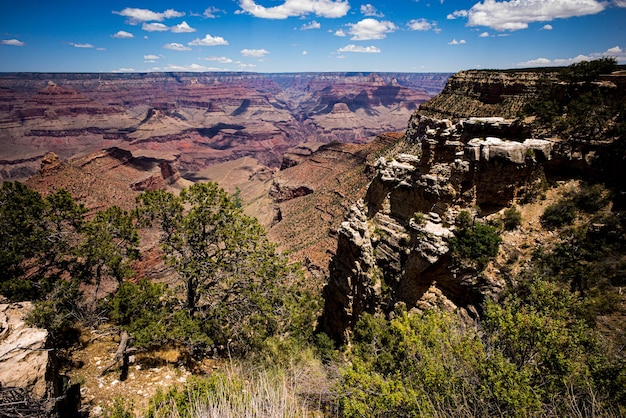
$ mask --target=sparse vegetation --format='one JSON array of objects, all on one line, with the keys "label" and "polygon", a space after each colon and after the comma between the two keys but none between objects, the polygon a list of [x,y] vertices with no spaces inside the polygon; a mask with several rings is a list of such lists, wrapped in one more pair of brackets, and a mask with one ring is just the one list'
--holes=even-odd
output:
[{"label": "sparse vegetation", "polygon": [[456,223],[457,228],[454,236],[449,240],[452,253],[455,258],[464,264],[473,266],[479,271],[484,269],[489,261],[498,254],[499,246],[501,242],[501,238],[496,227],[478,222],[475,223],[468,211],[463,211],[457,216]]}]

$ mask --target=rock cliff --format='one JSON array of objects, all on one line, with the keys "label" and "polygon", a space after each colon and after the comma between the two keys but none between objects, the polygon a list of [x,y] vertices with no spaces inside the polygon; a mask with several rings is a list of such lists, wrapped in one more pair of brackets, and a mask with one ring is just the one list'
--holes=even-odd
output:
[{"label": "rock cliff", "polygon": [[497,294],[503,285],[500,281],[452,263],[447,240],[454,234],[454,220],[462,209],[480,207],[483,214],[498,211],[516,199],[522,199],[535,193],[543,177],[542,163],[551,159],[552,145],[550,141],[538,139],[506,140],[496,137],[475,137],[468,140],[470,132],[501,132],[516,129],[513,121],[497,118],[471,118],[454,124],[448,120],[439,120],[417,114],[413,119],[404,139],[405,151],[392,157],[381,157],[376,164],[376,174],[363,200],[354,205],[339,229],[337,252],[331,261],[329,282],[324,290],[325,308],[320,327],[337,341],[346,341],[349,331],[362,312],[390,312],[396,304],[403,303],[412,310],[434,307],[458,311],[467,318],[475,317],[485,296]]},{"label": "rock cliff", "polygon": [[[612,185],[618,195],[626,195],[623,167],[626,158],[623,107],[626,92],[623,73],[604,75],[593,81],[567,81],[556,72],[492,71],[464,71],[452,76],[441,93],[422,105],[410,118],[404,138],[375,164],[376,172],[365,196],[353,206],[338,230],[338,246],[329,266],[329,279],[324,289],[325,307],[319,327],[339,343],[349,341],[349,331],[363,312],[390,314],[396,304],[401,303],[412,309],[422,310],[433,307],[456,311],[468,320],[478,315],[484,297],[497,295],[504,285],[500,275],[481,273],[452,259],[447,241],[455,234],[455,219],[462,209],[473,213],[475,219],[494,214],[516,202],[531,200],[539,193],[545,178],[560,179],[578,176]],[[550,110],[550,114],[528,113],[528,108]],[[586,100],[592,92],[595,96],[593,101]]]}]

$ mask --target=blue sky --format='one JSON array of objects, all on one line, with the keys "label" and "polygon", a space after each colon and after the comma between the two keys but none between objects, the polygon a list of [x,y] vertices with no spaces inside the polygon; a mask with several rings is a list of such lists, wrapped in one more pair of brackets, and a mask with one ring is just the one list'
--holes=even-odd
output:
[{"label": "blue sky", "polygon": [[484,0],[480,1],[446,0],[270,0],[144,1],[140,0],[78,1],[4,0],[0,5],[0,71],[69,72],[228,71],[281,72],[324,71],[452,72],[473,68],[512,68],[543,65],[567,65],[581,60],[609,56],[616,57],[620,63],[626,63],[626,0]]}]

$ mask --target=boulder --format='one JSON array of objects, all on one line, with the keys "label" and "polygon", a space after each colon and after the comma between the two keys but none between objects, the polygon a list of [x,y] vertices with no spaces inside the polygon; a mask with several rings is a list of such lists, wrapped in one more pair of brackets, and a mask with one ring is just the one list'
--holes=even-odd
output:
[{"label": "boulder", "polygon": [[24,319],[32,309],[32,303],[28,302],[5,304],[0,304],[0,387],[16,387],[23,388],[37,397],[41,398],[54,395],[51,383],[54,369],[53,355],[47,347],[48,333],[45,329],[35,328],[26,324]]}]

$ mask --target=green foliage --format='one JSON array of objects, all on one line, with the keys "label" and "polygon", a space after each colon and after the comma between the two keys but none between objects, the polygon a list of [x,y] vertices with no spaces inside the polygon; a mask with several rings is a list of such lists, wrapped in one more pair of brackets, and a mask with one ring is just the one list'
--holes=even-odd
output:
[{"label": "green foliage", "polygon": [[572,312],[577,312],[578,299],[554,284],[537,279],[526,281],[507,295],[501,303],[487,302],[480,332],[461,328],[457,317],[447,313],[430,311],[417,315],[399,309],[391,320],[364,314],[355,327],[347,364],[341,371],[342,379],[337,389],[340,396],[339,407],[342,417],[427,416],[540,416],[544,415],[569,416],[577,411],[583,414],[609,414],[624,406],[623,389],[608,377],[624,379],[624,365],[611,359],[591,328]]},{"label": "green foliage", "polygon": [[513,207],[507,208],[504,212],[503,223],[505,230],[510,231],[517,229],[521,225],[522,219],[521,213],[516,207],[512,206]]},{"label": "green foliage", "polygon": [[617,67],[617,60],[613,57],[605,57],[590,61],[582,61],[571,65],[564,69],[561,74],[561,78],[570,83],[585,82],[590,82],[596,80],[600,75],[612,73]]},{"label": "green foliage", "polygon": [[[518,372],[527,374],[532,390],[543,404],[554,402],[555,397],[571,397],[570,402],[575,402],[575,407],[582,411],[592,411],[597,402],[611,402],[619,398],[617,405],[624,406],[623,389],[603,377],[608,371],[616,376],[623,376],[626,370],[622,363],[612,358],[598,336],[577,312],[582,312],[581,306],[584,302],[557,284],[532,277],[521,282],[518,288],[508,294],[504,300],[497,304],[490,302],[487,307],[484,322],[489,345],[503,354]],[[571,405],[557,405],[563,416]]]},{"label": "green foliage", "polygon": [[564,136],[574,136],[580,138],[592,139],[601,136],[619,136],[626,126],[623,113],[624,105],[623,89],[609,89],[593,82],[597,80],[599,75],[611,73],[615,68],[616,62],[614,58],[602,58],[594,61],[585,61],[571,65],[562,72],[561,78],[565,83],[543,82],[538,87],[538,94],[535,99],[525,104],[518,116],[536,116],[538,127],[543,131]]},{"label": "green foliage", "polygon": [[74,338],[74,325],[81,316],[83,310],[80,304],[82,300],[83,296],[80,290],[78,281],[61,279],[54,283],[50,292],[45,295],[45,297],[35,302],[33,309],[26,318],[26,322],[30,325],[48,330],[54,347],[67,346],[73,342]]},{"label": "green foliage", "polygon": [[80,273],[85,281],[95,281],[94,303],[97,299],[99,286],[104,277],[108,276],[120,283],[126,278],[135,274],[130,265],[132,261],[139,259],[139,236],[132,216],[118,207],[111,207],[104,211],[96,213],[93,219],[86,222],[83,228],[85,237],[79,248],[79,253],[83,259]]},{"label": "green foliage", "polygon": [[448,239],[453,256],[463,263],[472,265],[478,270],[483,270],[489,261],[497,255],[499,250],[499,246],[502,240],[496,227],[478,222],[472,224],[471,215],[466,211],[462,211],[457,217],[456,223],[457,227],[454,237]]},{"label": "green foliage", "polygon": [[598,211],[605,207],[610,201],[610,195],[602,185],[598,184],[592,185],[582,184],[579,190],[567,193],[564,198],[553,204],[547,207],[541,217],[542,226],[549,229],[553,229],[572,224],[577,215],[576,211],[577,209],[587,213],[593,213]]},{"label": "green foliage", "polygon": [[593,213],[598,211],[605,207],[610,202],[610,195],[602,184],[587,185],[589,184],[582,184],[580,188],[577,192],[571,194],[570,198],[577,209],[587,213]]},{"label": "green foliage", "polygon": [[295,335],[310,333],[316,301],[308,293],[298,290],[297,285],[302,279],[301,270],[289,264],[287,258],[277,253],[275,246],[267,238],[265,232],[256,220],[245,215],[237,201],[214,183],[199,183],[181,191],[179,197],[161,190],[143,193],[139,199],[142,204],[138,211],[143,222],[157,225],[161,231],[161,240],[166,262],[175,269],[184,288],[186,313],[177,313],[175,319],[197,331],[194,338],[184,340],[197,348],[197,337],[204,334],[204,339],[210,339],[219,351],[243,354],[255,347],[260,347],[267,338],[289,332]]},{"label": "green foliage", "polygon": [[462,416],[525,415],[539,408],[540,403],[534,394],[527,375],[516,370],[500,352],[491,352],[478,335],[471,331],[462,331],[454,315],[431,311],[418,316],[399,311],[391,321],[364,315],[355,329],[353,344],[348,366],[342,370],[340,410],[346,417],[367,416],[377,417],[394,416],[404,417],[415,416]]},{"label": "green foliage", "polygon": [[103,418],[135,418],[134,408],[134,404],[132,400],[129,400],[123,397],[116,397],[113,401],[113,405],[105,410],[103,414]]},{"label": "green foliage", "polygon": [[540,221],[543,227],[549,229],[553,229],[572,224],[576,217],[576,212],[574,203],[568,199],[562,199],[556,203],[549,205],[544,211],[540,218]]},{"label": "green foliage", "polygon": [[0,293],[14,301],[42,299],[51,289],[55,281],[66,274],[76,269],[78,261],[74,244],[77,240],[83,223],[82,217],[86,211],[84,207],[75,203],[67,191],[60,190],[44,198],[38,193],[17,182],[4,182],[0,191],[0,240],[3,244],[0,249]]}]

